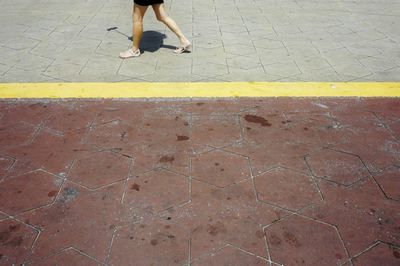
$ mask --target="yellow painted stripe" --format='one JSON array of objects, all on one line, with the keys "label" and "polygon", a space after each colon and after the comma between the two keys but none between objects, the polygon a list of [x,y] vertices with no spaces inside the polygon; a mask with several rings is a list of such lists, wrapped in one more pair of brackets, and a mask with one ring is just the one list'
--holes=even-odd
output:
[{"label": "yellow painted stripe", "polygon": [[348,83],[344,82],[273,82],[206,82],[202,83],[184,82],[170,82],[166,83],[160,82],[155,83],[136,82],[132,83],[0,83],[0,98],[6,99],[7,98],[167,98],[208,97],[212,98],[217,97],[400,97],[400,82],[352,82]]}]

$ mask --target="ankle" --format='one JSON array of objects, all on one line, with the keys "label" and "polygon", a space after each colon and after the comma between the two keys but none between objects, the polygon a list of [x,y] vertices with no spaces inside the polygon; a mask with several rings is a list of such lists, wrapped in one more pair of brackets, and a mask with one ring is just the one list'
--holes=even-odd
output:
[{"label": "ankle", "polygon": [[183,37],[184,38],[180,38],[180,43],[184,45],[185,44],[189,44],[190,42],[187,38]]}]

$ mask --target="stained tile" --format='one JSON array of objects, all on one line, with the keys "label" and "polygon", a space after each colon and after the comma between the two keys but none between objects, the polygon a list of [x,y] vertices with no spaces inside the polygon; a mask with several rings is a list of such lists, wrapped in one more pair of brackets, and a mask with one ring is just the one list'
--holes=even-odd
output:
[{"label": "stained tile", "polygon": [[247,158],[235,154],[219,151],[210,151],[212,152],[204,153],[192,158],[192,175],[195,179],[220,187],[224,187],[240,181],[250,177],[250,171],[248,162]]},{"label": "stained tile", "polygon": [[281,221],[265,228],[265,232],[269,246],[270,255],[272,260],[278,263],[286,265],[296,265],[300,264],[309,265],[331,265],[340,264],[347,261],[348,257],[338,234],[334,227],[328,225],[295,215]]},{"label": "stained tile", "polygon": [[324,203],[306,210],[302,213],[313,218],[337,226],[344,243],[351,256],[358,254],[374,244],[377,239],[398,245],[399,241],[397,237],[399,233],[398,222],[400,218],[400,214],[398,211],[398,202],[387,199],[377,185],[370,178],[368,180],[358,183],[348,188],[332,183],[324,181],[319,182],[319,186],[324,197]]},{"label": "stained tile", "polygon": [[119,183],[100,190],[90,191],[67,182],[65,183],[59,196],[53,205],[24,214],[18,217],[27,223],[42,229],[40,236],[34,246],[29,260],[36,260],[46,256],[55,255],[64,249],[72,246],[90,256],[104,263],[115,227],[123,224],[127,221],[121,204],[121,198],[123,190],[123,184]]},{"label": "stained tile", "polygon": [[228,145],[240,140],[241,137],[240,132],[239,124],[238,120],[236,116],[210,116],[208,117],[201,117],[193,118],[192,137],[193,142],[199,143],[216,147],[220,147]]},{"label": "stained tile", "polygon": [[[396,177],[400,166],[399,147],[400,143],[396,137],[399,109],[398,99],[341,99],[239,98],[235,99],[206,99],[56,100],[5,100],[0,103],[0,122],[6,139],[0,157],[0,265],[25,264],[47,265],[61,263],[85,265],[169,264],[254,265],[305,264],[309,265],[350,264],[374,265],[376,260],[391,263],[397,260],[399,241],[399,203]],[[32,133],[26,143],[21,125],[31,127]],[[7,241],[8,233],[16,224],[22,227]],[[296,34],[282,36],[289,45]],[[6,247],[14,237],[18,247]],[[287,23],[288,19],[282,18],[278,23]],[[10,214],[15,215],[18,222],[11,219]]]},{"label": "stained tile", "polygon": [[27,143],[30,139],[35,129],[32,125],[30,125],[22,123],[19,123],[11,126],[1,127],[0,130],[0,150],[5,150],[5,149],[14,147]]},{"label": "stained tile", "polygon": [[12,265],[21,264],[24,260],[29,254],[33,243],[38,233],[38,232],[26,225],[11,219],[0,221],[0,263],[3,265]]},{"label": "stained tile", "polygon": [[93,189],[110,184],[114,182],[128,178],[130,169],[131,159],[123,155],[107,151],[95,153],[83,158],[77,159],[74,163],[67,179],[69,179]]},{"label": "stained tile", "polygon": [[104,264],[99,263],[78,251],[74,249],[71,248],[64,251],[53,256],[47,257],[41,260],[38,260],[28,264],[28,265],[47,266],[63,264],[64,265],[90,266],[99,266]]},{"label": "stained tile", "polygon": [[166,209],[183,204],[189,201],[189,181],[187,177],[183,176],[163,170],[155,170],[153,171],[135,176],[128,181],[124,198],[124,203],[129,209],[130,215],[136,219],[146,216],[155,214]]},{"label": "stained tile", "polygon": [[80,142],[85,133],[85,130],[79,130],[75,131],[71,131],[61,136],[50,133],[46,131],[41,131],[32,142],[22,146],[7,149],[7,155],[11,156],[17,159],[10,175],[15,176],[30,171],[38,169],[45,169],[48,171],[57,175],[65,175],[68,171],[74,159],[86,155],[84,154],[92,153],[95,149],[92,147],[88,147]]},{"label": "stained tile", "polygon": [[191,231],[191,250],[192,258],[196,259],[205,254],[215,252],[227,244],[231,244],[242,249],[256,254],[265,258],[267,255],[264,237],[261,225],[267,225],[287,214],[283,210],[276,209],[256,201],[251,180],[246,181],[233,185],[223,189],[214,187],[197,181],[192,181],[192,201],[178,210],[165,213],[164,218],[180,224]]},{"label": "stained tile", "polygon": [[386,169],[382,172],[374,175],[377,181],[385,193],[387,197],[392,198],[390,199],[399,200],[400,202],[400,169],[396,167],[389,167],[391,168]]},{"label": "stained tile", "polygon": [[60,187],[62,183],[61,179],[51,175],[42,171],[36,171],[12,178],[6,180],[0,183],[0,200],[2,203],[0,209],[8,214],[13,215],[32,209],[37,208],[52,203],[57,195]]},{"label": "stained tile", "polygon": [[379,243],[379,244],[375,246],[371,249],[351,260],[354,266],[369,265],[367,264],[374,265],[394,265],[398,264],[400,257],[400,249],[383,243]]},{"label": "stained tile", "polygon": [[369,176],[368,170],[366,168],[360,158],[355,155],[333,150],[327,149],[323,149],[323,150],[313,153],[306,157],[306,160],[315,176],[322,178],[345,185],[350,185],[355,182],[361,179]]},{"label": "stained tile", "polygon": [[234,248],[230,246],[227,246],[216,253],[208,256],[203,257],[193,262],[192,265],[198,266],[199,265],[211,265],[215,266],[220,265],[233,265],[237,266],[242,265],[269,265],[267,261],[261,258],[242,251],[238,249]]},{"label": "stained tile", "polygon": [[258,195],[258,199],[264,202],[276,205],[288,209],[297,210],[319,202],[321,201],[321,197],[318,192],[316,185],[310,176],[297,172],[281,168],[276,168],[254,178],[255,189],[256,189]]},{"label": "stained tile", "polygon": [[140,222],[117,231],[113,243],[110,256],[110,265],[127,265],[133,263],[139,265],[183,265],[189,261],[189,233],[175,224],[166,220],[148,220],[150,221]]},{"label": "stained tile", "polygon": [[15,161],[16,160],[12,158],[7,156],[1,155],[0,156],[0,179],[2,179],[10,169],[14,163]]}]

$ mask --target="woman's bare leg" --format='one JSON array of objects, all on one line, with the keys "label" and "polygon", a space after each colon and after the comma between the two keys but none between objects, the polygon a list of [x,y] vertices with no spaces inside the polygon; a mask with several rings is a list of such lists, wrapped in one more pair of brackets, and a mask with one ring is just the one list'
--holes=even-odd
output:
[{"label": "woman's bare leg", "polygon": [[147,6],[143,6],[135,4],[134,3],[133,12],[133,42],[132,47],[133,51],[135,51],[139,49],[141,38],[142,40],[143,32],[143,18],[147,9]]},{"label": "woman's bare leg", "polygon": [[184,35],[174,20],[168,16],[164,8],[164,4],[154,4],[156,5],[152,5],[152,7],[155,13],[157,20],[162,22],[174,33],[175,33],[179,40],[182,46],[186,45],[190,42],[189,41]]}]

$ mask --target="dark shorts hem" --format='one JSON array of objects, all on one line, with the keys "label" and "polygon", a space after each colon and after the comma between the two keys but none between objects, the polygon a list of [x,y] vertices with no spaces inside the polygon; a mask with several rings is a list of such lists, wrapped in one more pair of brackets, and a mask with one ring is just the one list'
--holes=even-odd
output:
[{"label": "dark shorts hem", "polygon": [[161,4],[165,2],[162,0],[134,0],[134,3],[142,6],[147,6],[157,4]]}]

